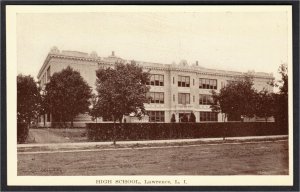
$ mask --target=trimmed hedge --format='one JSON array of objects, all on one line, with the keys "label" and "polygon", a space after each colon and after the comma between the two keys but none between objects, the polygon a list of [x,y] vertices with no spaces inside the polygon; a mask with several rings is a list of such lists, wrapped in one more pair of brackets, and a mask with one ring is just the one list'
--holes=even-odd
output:
[{"label": "trimmed hedge", "polygon": [[[219,123],[121,123],[123,124],[117,123],[115,124],[116,128],[116,140],[146,140],[169,139],[201,138],[228,137],[251,136],[278,135],[284,135],[288,134],[288,129],[283,127],[276,123],[256,122],[221,122]],[[89,141],[112,141],[114,137],[114,132],[113,123],[87,123],[87,136]]]},{"label": "trimmed hedge", "polygon": [[26,140],[28,136],[29,131],[29,127],[27,123],[17,123],[17,143],[24,143]]}]

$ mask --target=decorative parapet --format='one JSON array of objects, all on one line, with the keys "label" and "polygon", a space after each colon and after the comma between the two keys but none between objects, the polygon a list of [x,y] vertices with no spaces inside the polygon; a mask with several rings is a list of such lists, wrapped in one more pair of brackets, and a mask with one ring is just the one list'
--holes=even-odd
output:
[{"label": "decorative parapet", "polygon": [[[242,77],[247,74],[250,74],[254,76],[254,78],[267,79],[274,79],[273,74],[271,73],[256,72],[252,71],[244,72],[228,71],[224,70],[212,69],[205,68],[197,64],[195,65],[189,65],[182,61],[181,64],[175,65],[177,64],[165,64],[148,62],[140,61],[134,61],[139,65],[147,69],[153,70],[170,71],[188,72],[193,73],[205,75],[219,76],[235,78],[233,77]],[[97,56],[97,52],[92,52],[90,55],[87,53],[75,51],[59,51],[58,47],[53,47],[49,53],[43,65],[38,74],[38,79],[44,69],[51,58],[56,58],[67,59],[87,61],[92,62],[96,62],[100,65],[112,65],[117,62],[126,62],[130,63],[130,60],[125,60],[119,57],[115,56],[113,51],[111,56],[101,58]]]}]

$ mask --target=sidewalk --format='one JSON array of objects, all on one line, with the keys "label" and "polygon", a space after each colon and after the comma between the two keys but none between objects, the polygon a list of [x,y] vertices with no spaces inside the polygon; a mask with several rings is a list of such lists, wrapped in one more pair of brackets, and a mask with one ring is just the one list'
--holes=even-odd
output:
[{"label": "sidewalk", "polygon": [[188,139],[184,139],[162,140],[157,140],[135,141],[117,141],[115,146],[112,142],[92,142],[70,143],[54,143],[44,144],[46,143],[40,144],[17,144],[18,151],[22,152],[27,151],[37,151],[44,150],[42,151],[53,150],[67,150],[65,149],[72,150],[81,149],[106,148],[111,148],[134,147],[152,146],[165,145],[176,145],[174,146],[185,144],[185,145],[198,144],[207,144],[220,143],[218,144],[227,143],[252,142],[266,141],[287,140],[289,136],[285,135],[277,135],[273,136],[259,136],[237,137],[229,137],[224,140],[221,138],[208,138]]}]

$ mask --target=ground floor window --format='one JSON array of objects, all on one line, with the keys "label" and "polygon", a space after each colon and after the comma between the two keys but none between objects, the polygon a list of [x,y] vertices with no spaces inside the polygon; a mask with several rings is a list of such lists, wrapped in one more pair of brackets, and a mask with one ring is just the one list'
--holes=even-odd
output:
[{"label": "ground floor window", "polygon": [[200,112],[200,121],[218,121],[217,117],[218,113],[216,112]]},{"label": "ground floor window", "polygon": [[188,122],[190,117],[190,113],[179,113],[179,122]]},{"label": "ground floor window", "polygon": [[164,122],[165,120],[165,118],[164,111],[148,111],[149,121],[152,122]]}]

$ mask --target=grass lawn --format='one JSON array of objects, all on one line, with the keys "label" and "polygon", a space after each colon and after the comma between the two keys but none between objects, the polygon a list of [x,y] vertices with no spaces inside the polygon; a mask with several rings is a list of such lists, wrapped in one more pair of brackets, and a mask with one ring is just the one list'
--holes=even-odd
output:
[{"label": "grass lawn", "polygon": [[55,135],[69,138],[70,140],[74,142],[87,141],[86,133],[86,129],[84,128],[74,128],[70,129],[70,128],[65,129],[61,128],[52,128],[47,130],[50,131],[48,132],[55,134]]},{"label": "grass lawn", "polygon": [[86,133],[86,129],[84,128],[75,128],[69,129],[71,128],[66,129],[60,128],[40,128],[38,129],[30,129],[29,131],[29,135],[26,143],[55,143],[82,142],[86,142],[87,140]]},{"label": "grass lawn", "polygon": [[76,175],[288,175],[288,143],[286,139],[285,141],[264,142],[231,144],[218,144],[210,145],[202,144],[195,146],[156,148],[137,148],[114,150],[86,151],[62,153],[26,154],[18,154],[18,175],[51,175],[55,176],[60,175],[67,175],[71,176]]}]

